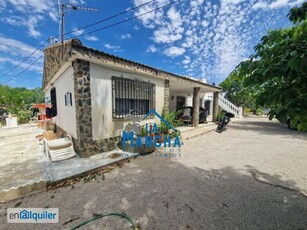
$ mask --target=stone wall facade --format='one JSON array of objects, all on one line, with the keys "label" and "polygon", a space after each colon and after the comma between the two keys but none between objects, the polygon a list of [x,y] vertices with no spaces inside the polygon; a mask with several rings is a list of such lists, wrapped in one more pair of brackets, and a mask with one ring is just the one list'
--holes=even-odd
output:
[{"label": "stone wall facade", "polygon": [[194,127],[198,127],[199,125],[199,105],[200,107],[199,100],[200,97],[199,96],[200,88],[198,87],[194,87],[193,90],[193,107],[192,122],[192,126]]},{"label": "stone wall facade", "polygon": [[[56,74],[59,70],[72,54],[72,42],[66,42],[62,47],[62,44],[55,44],[51,46],[50,46],[44,50],[44,60],[43,79],[43,86],[42,84],[43,90],[51,80]],[[81,42],[77,40],[74,40],[74,42],[82,44],[81,43]]]},{"label": "stone wall facade", "polygon": [[92,131],[92,112],[91,103],[90,72],[90,63],[86,61],[77,59],[77,60],[73,62],[74,76],[75,105],[76,111],[76,118],[77,122],[76,126],[77,130],[77,138],[74,142],[75,150],[83,157],[87,157],[99,153],[109,151],[116,149],[119,141],[119,137],[112,137],[99,140],[93,140]]},{"label": "stone wall facade", "polygon": [[170,85],[169,80],[164,80],[164,111],[162,112],[167,113],[169,112],[169,103],[170,97],[169,99],[170,95]]},{"label": "stone wall facade", "polygon": [[219,92],[214,92],[213,97],[213,109],[212,120],[213,122],[217,121],[217,117],[219,109],[218,103],[219,97]]}]

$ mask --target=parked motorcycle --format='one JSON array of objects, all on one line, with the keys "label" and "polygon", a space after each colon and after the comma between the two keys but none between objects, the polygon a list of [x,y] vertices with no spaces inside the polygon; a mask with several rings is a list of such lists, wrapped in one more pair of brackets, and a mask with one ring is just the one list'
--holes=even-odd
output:
[{"label": "parked motorcycle", "polygon": [[222,116],[219,121],[218,125],[216,129],[216,132],[220,133],[226,130],[227,126],[229,123],[231,119],[229,118],[233,118],[235,115],[232,113],[226,111],[222,111]]}]

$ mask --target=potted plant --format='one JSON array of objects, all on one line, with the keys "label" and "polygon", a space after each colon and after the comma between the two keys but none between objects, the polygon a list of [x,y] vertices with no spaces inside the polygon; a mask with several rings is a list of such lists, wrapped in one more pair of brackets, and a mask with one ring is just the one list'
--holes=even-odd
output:
[{"label": "potted plant", "polygon": [[[159,132],[158,134],[160,137],[157,142],[159,143],[163,143],[164,141],[164,137],[167,135],[172,135],[172,137],[176,136],[176,134],[181,133],[177,130],[175,131],[171,129],[170,128],[168,125],[161,121],[158,127]],[[163,114],[163,118],[174,128],[178,127],[178,126],[182,125],[182,122],[178,117],[179,112],[174,110],[168,113]]]}]

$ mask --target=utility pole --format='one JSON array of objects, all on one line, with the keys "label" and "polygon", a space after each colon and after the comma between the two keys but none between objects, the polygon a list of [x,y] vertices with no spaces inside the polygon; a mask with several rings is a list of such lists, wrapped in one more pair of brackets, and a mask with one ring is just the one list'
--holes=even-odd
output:
[{"label": "utility pole", "polygon": [[98,9],[94,8],[84,7],[73,5],[65,5],[63,2],[63,0],[58,0],[59,14],[61,18],[60,25],[60,36],[61,40],[62,54],[62,60],[64,56],[64,32],[65,28],[64,23],[65,13],[65,9],[81,10],[94,11],[98,11]]}]

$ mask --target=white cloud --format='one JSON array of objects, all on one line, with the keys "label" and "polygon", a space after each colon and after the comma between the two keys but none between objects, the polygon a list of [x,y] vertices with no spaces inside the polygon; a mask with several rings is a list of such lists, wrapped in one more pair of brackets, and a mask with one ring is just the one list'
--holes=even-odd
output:
[{"label": "white cloud", "polygon": [[123,34],[119,36],[120,39],[125,40],[127,39],[131,39],[131,34],[127,33],[125,34]]},{"label": "white cloud", "polygon": [[11,25],[19,27],[22,26],[26,27],[28,30],[27,35],[36,38],[40,36],[41,34],[36,28],[38,24],[44,17],[41,15],[38,14],[33,16],[29,15],[25,17],[23,16],[11,16],[2,18],[1,21],[3,21]]},{"label": "white cloud", "polygon": [[[170,0],[157,0],[140,8],[135,12],[135,16],[144,14],[143,16],[139,18],[142,22],[145,27],[150,28],[154,28],[156,23],[162,22],[163,16],[163,9],[157,10],[156,11],[154,10],[170,2]],[[147,2],[149,1],[147,0],[134,0],[135,7],[136,6],[138,6]],[[150,12],[151,10],[151,14],[146,12]]]},{"label": "white cloud", "polygon": [[154,45],[150,45],[147,50],[146,52],[150,53],[154,53],[158,50],[157,49]]},{"label": "white cloud", "polygon": [[122,52],[123,51],[120,46],[116,45],[112,45],[108,43],[107,42],[104,46],[108,49],[109,49],[115,52]]},{"label": "white cloud", "polygon": [[89,41],[98,41],[99,40],[98,37],[94,36],[85,35],[85,39]]},{"label": "white cloud", "polygon": [[[215,4],[211,1],[197,0],[190,0],[164,8],[155,13],[150,14],[139,19],[143,26],[151,30],[152,34],[152,39],[154,48],[163,50],[162,54],[169,57],[177,57],[176,64],[185,72],[195,76],[204,77],[217,81],[222,80],[243,60],[253,52],[253,48],[268,29],[276,28],[280,27],[279,20],[287,15],[278,14],[276,9],[296,4],[301,0],[221,0]],[[139,9],[135,14],[143,13],[170,2],[165,0],[160,0],[151,4],[143,9]],[[136,6],[148,0],[134,0],[134,5]],[[149,46],[147,52],[153,51]],[[254,9],[265,9],[266,11]]]},{"label": "white cloud", "polygon": [[164,54],[167,56],[174,57],[179,56],[185,53],[185,49],[183,48],[172,46],[170,47],[166,49],[165,48]]},{"label": "white cloud", "polygon": [[171,43],[175,41],[180,40],[182,37],[183,36],[179,33],[173,33],[170,29],[166,28],[161,28],[155,31],[154,30],[154,35],[153,40],[157,43]]},{"label": "white cloud", "polygon": [[186,67],[187,68],[188,68],[187,63],[188,65],[191,61],[189,56],[185,56],[185,58],[182,62],[182,65],[183,63]]},{"label": "white cloud", "polygon": [[85,30],[83,29],[78,29],[78,28],[74,26],[72,29],[73,33],[72,31],[72,35],[77,36],[81,35],[81,34],[85,33]]},{"label": "white cloud", "polygon": [[269,6],[271,9],[274,9],[286,6],[288,4],[288,0],[276,0],[276,1],[271,3]]},{"label": "white cloud", "polygon": [[277,0],[272,2],[268,2],[263,0],[258,2],[257,2],[253,5],[252,9],[257,10],[257,9],[266,10],[274,10],[285,7],[292,7],[300,4],[304,2],[304,0],[291,1],[287,0]]},{"label": "white cloud", "polygon": [[[19,57],[28,56],[28,55],[36,50],[36,48],[30,45],[15,39],[9,38],[7,38],[0,36],[0,52],[3,52],[8,54],[11,56],[15,56]],[[39,50],[32,56],[34,59],[39,57],[43,52]]]},{"label": "white cloud", "polygon": [[[36,50],[36,48],[28,44],[15,39],[9,38],[7,38],[0,36],[0,66],[4,66],[8,63],[12,65],[18,65],[21,61],[27,57]],[[29,58],[25,62],[21,64],[17,70],[12,72],[12,75],[16,74],[16,71],[20,73],[20,69],[24,69],[28,67],[30,63],[31,63],[44,54],[41,50],[38,50]],[[36,63],[29,68],[29,69],[38,73],[41,73],[43,68],[42,69],[43,61],[43,57],[41,57]]]},{"label": "white cloud", "polygon": [[58,22],[58,16],[57,12],[51,11],[50,11],[48,15],[50,16],[50,17],[54,22]]},{"label": "white cloud", "polygon": [[173,7],[172,7],[168,10],[167,15],[167,19],[160,28],[154,31],[154,35],[153,40],[157,43],[172,43],[181,39],[182,39],[182,34],[184,31],[184,27],[183,29],[182,24],[183,24],[180,12]]},{"label": "white cloud", "polygon": [[56,4],[52,2],[54,1],[44,0],[8,0],[9,3],[15,7],[15,9],[21,12],[28,13],[30,12],[35,13],[42,13],[50,11],[50,7],[51,8]]},{"label": "white cloud", "polygon": [[[11,65],[15,66],[19,64],[19,68],[21,69],[16,71],[18,74],[20,71],[20,70],[25,69],[28,68],[28,69],[37,73],[42,73],[43,71],[43,65],[42,67],[43,61],[43,55],[37,62],[29,67],[29,66],[31,63],[32,62],[26,63],[28,62],[25,62],[21,64],[20,63],[22,61],[13,58],[5,57],[0,57],[0,65],[7,63],[11,64]],[[11,72],[13,73],[6,75],[8,76],[17,74],[14,72]]]},{"label": "white cloud", "polygon": [[140,28],[138,25],[135,25],[133,28],[133,29],[138,31]]},{"label": "white cloud", "polygon": [[175,22],[179,21],[181,20],[181,16],[179,12],[179,11],[176,10],[175,7],[172,6],[167,13],[168,18],[172,21]]},{"label": "white cloud", "polygon": [[263,1],[258,1],[260,2],[256,2],[252,7],[252,9],[264,9],[268,8],[268,3]]},{"label": "white cloud", "polygon": [[45,24],[44,19],[49,18],[55,22],[57,21],[57,4],[55,1],[45,0],[9,0],[5,1],[1,0],[0,5],[1,5],[0,10],[10,12],[9,16],[0,18],[2,19],[0,20],[14,26],[27,28],[27,35],[31,37],[37,38],[42,35],[38,28],[40,26]]}]

